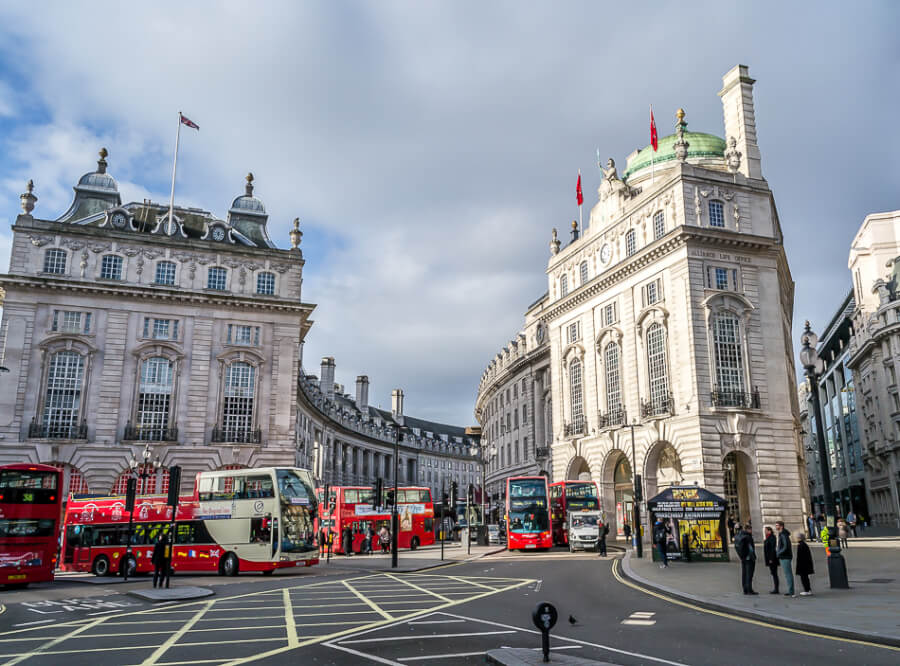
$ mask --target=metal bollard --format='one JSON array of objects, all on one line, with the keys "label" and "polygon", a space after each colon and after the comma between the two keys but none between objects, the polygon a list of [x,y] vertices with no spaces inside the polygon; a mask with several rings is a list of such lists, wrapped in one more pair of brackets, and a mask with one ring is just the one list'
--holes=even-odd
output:
[{"label": "metal bollard", "polygon": [[543,662],[549,662],[550,649],[549,638],[549,632],[557,622],[558,616],[557,609],[551,604],[546,602],[542,602],[537,605],[532,614],[533,624],[541,631],[542,639]]}]

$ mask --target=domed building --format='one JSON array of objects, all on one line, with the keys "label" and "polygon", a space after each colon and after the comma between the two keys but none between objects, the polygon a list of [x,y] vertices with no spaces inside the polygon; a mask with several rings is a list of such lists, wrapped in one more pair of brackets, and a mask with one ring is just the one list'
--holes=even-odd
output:
[{"label": "domed building", "polygon": [[752,522],[755,532],[778,519],[799,529],[807,506],[791,335],[794,290],[773,195],[762,174],[753,103],[753,81],[746,66],[736,66],[725,75],[720,95],[724,112],[724,136],[688,131],[685,111],[678,109],[673,133],[627,157],[621,175],[613,159],[607,161],[586,230],[572,223],[571,239],[565,246],[554,229],[547,268],[548,294],[538,311],[528,313],[547,328],[552,410],[551,480],[590,478],[598,482],[612,533],[622,535],[625,521],[630,524],[635,498],[650,499],[669,486],[698,484],[727,499],[734,518]]}]

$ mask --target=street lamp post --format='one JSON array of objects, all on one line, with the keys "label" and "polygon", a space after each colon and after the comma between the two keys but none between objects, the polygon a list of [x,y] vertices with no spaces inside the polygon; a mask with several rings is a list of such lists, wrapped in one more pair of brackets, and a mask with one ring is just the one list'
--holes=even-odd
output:
[{"label": "street lamp post", "polygon": [[[143,462],[139,464],[133,453],[129,462],[129,469],[135,480],[139,478],[144,481],[154,475],[161,465],[158,455],[151,465],[150,460],[152,454],[150,448],[150,444],[148,441],[142,453]],[[126,547],[126,559],[122,569],[123,575],[123,579],[127,581],[130,567],[133,561],[132,554],[133,524],[134,504],[136,504],[137,488],[135,488],[135,497],[132,501],[132,508],[129,512],[129,516],[128,539]]]},{"label": "street lamp post", "polygon": [[637,465],[634,428],[640,424],[627,422],[627,411],[624,422],[621,428],[631,428],[632,468],[633,490],[633,531],[636,541],[636,556],[642,559],[643,551],[641,525],[640,504],[642,500],[642,479],[640,474],[637,474]]},{"label": "street lamp post", "polygon": [[400,425],[396,423],[394,432],[395,436],[394,449],[394,492],[391,513],[391,523],[392,527],[391,532],[391,564],[392,568],[398,568],[398,543],[399,517],[397,509],[398,505],[398,484],[399,462],[399,449]]},{"label": "street lamp post", "polygon": [[818,337],[810,328],[810,323],[806,320],[804,333],[801,338],[802,347],[798,355],[810,382],[810,391],[816,423],[816,430],[824,505],[829,536],[827,563],[831,588],[849,589],[846,563],[841,553],[840,542],[837,538],[837,524],[830,472],[828,468],[826,444],[823,428],[824,421],[822,414],[818,386],[818,378],[824,371],[824,363],[817,353],[815,347],[818,342]]}]

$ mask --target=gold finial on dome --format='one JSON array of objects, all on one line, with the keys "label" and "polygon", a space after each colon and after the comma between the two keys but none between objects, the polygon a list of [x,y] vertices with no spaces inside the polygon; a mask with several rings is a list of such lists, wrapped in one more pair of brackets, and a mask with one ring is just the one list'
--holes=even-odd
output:
[{"label": "gold finial on dome", "polygon": [[108,156],[108,152],[106,148],[102,147],[99,152],[100,158],[104,159]]},{"label": "gold finial on dome", "polygon": [[248,183],[252,183],[254,179],[252,172],[248,172],[246,179]]},{"label": "gold finial on dome", "polygon": [[102,147],[99,152],[98,168],[97,171],[99,173],[106,173],[106,169],[107,165],[106,158],[109,154],[106,148]]},{"label": "gold finial on dome", "polygon": [[571,224],[572,230],[577,229],[577,221],[575,220],[573,220]]},{"label": "gold finial on dome", "polygon": [[247,173],[246,180],[246,184],[245,188],[246,196],[252,196],[253,190],[253,185],[254,177],[251,171]]},{"label": "gold finial on dome", "polygon": [[676,116],[679,122],[683,120],[685,116],[685,112],[683,108],[679,108],[676,113]]}]

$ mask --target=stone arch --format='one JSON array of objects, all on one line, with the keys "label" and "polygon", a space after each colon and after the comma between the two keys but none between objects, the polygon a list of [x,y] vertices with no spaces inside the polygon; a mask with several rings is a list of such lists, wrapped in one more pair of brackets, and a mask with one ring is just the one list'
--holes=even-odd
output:
[{"label": "stone arch", "polygon": [[600,484],[601,503],[610,529],[610,534],[614,537],[624,538],[624,524],[631,521],[629,517],[632,513],[633,507],[633,488],[631,464],[627,455],[621,449],[613,448],[606,455],[603,460]]},{"label": "stone arch", "polygon": [[664,489],[682,484],[684,479],[681,457],[673,444],[665,440],[658,440],[650,448],[645,457],[644,476],[645,500],[651,499]]},{"label": "stone arch", "polygon": [[742,523],[749,521],[756,524],[756,534],[762,534],[761,516],[759,500],[759,492],[755,467],[751,458],[747,453],[737,450],[732,450],[724,455],[722,463],[723,473],[723,498],[729,503],[729,513],[733,513],[736,521]]},{"label": "stone arch", "polygon": [[592,480],[591,468],[587,460],[583,456],[577,455],[570,460],[566,470],[565,479],[568,480]]}]

